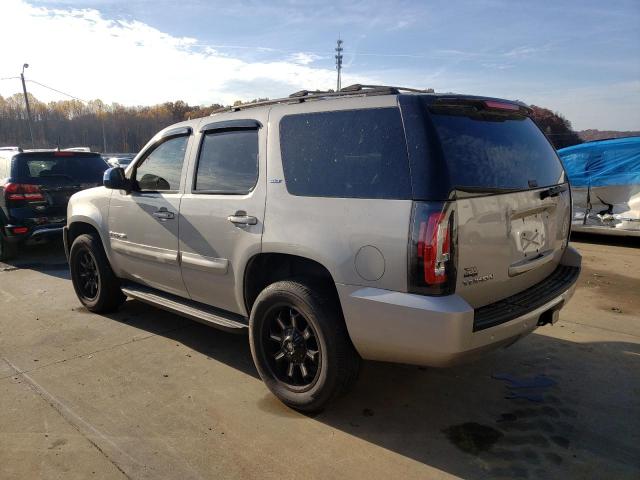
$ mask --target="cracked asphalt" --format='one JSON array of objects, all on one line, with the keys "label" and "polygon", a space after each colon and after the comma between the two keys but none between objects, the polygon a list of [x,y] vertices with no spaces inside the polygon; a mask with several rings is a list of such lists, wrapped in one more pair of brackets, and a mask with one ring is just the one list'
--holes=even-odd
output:
[{"label": "cracked asphalt", "polygon": [[580,236],[572,243],[583,253],[584,265],[576,294],[555,325],[544,327],[514,345],[471,364],[442,370],[367,362],[353,392],[323,413],[310,418],[289,410],[273,398],[256,375],[245,336],[222,332],[131,300],[115,315],[94,315],[82,308],[74,295],[60,243],[27,248],[16,261],[0,265],[0,479],[78,479],[339,478],[465,478],[472,479],[597,478],[640,479],[640,245],[639,241]]}]

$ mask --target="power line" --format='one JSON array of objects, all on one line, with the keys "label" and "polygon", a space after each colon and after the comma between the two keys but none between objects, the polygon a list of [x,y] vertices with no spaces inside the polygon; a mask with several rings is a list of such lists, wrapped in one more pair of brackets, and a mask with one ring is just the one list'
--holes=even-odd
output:
[{"label": "power line", "polygon": [[26,80],[29,82],[34,83],[43,87],[74,99],[80,101],[84,103],[89,103],[89,102],[80,98],[76,97],[72,95],[39,82],[34,80]]}]

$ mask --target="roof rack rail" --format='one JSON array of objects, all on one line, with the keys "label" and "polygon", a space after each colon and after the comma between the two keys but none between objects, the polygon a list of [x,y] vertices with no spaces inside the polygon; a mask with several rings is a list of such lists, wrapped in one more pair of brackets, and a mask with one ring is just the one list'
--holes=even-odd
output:
[{"label": "roof rack rail", "polygon": [[289,103],[300,103],[309,100],[314,100],[326,98],[349,96],[383,95],[396,94],[403,92],[430,93],[434,93],[433,88],[425,89],[418,89],[406,87],[378,85],[371,85],[355,84],[343,88],[338,91],[327,91],[317,90],[313,91],[305,90],[301,90],[292,94],[287,97],[276,99],[238,105],[222,108],[211,113],[213,114],[228,111],[238,111],[250,108],[271,105]]}]

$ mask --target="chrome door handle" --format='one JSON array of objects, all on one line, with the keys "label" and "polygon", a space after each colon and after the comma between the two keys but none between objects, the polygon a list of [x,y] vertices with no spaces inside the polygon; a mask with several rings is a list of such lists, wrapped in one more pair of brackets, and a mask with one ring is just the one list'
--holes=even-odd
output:
[{"label": "chrome door handle", "polygon": [[167,210],[167,209],[163,207],[153,213],[153,217],[154,216],[159,219],[164,220],[176,218],[174,213]]},{"label": "chrome door handle", "polygon": [[229,216],[228,219],[230,222],[238,226],[242,226],[255,225],[257,224],[257,217],[247,215],[245,211],[238,211],[234,214]]}]

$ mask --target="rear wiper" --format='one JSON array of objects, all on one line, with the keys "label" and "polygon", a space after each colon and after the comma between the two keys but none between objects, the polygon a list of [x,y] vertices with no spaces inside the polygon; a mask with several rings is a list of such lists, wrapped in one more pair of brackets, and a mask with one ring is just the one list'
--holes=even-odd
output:
[{"label": "rear wiper", "polygon": [[41,173],[40,172],[39,177],[62,177],[70,179],[68,180],[73,180],[73,177],[70,176],[65,174],[47,173]]},{"label": "rear wiper", "polygon": [[458,186],[453,190],[456,192],[461,192],[471,194],[479,194],[477,195],[486,194],[499,194],[512,193],[521,190],[517,188],[492,187],[472,186]]}]

